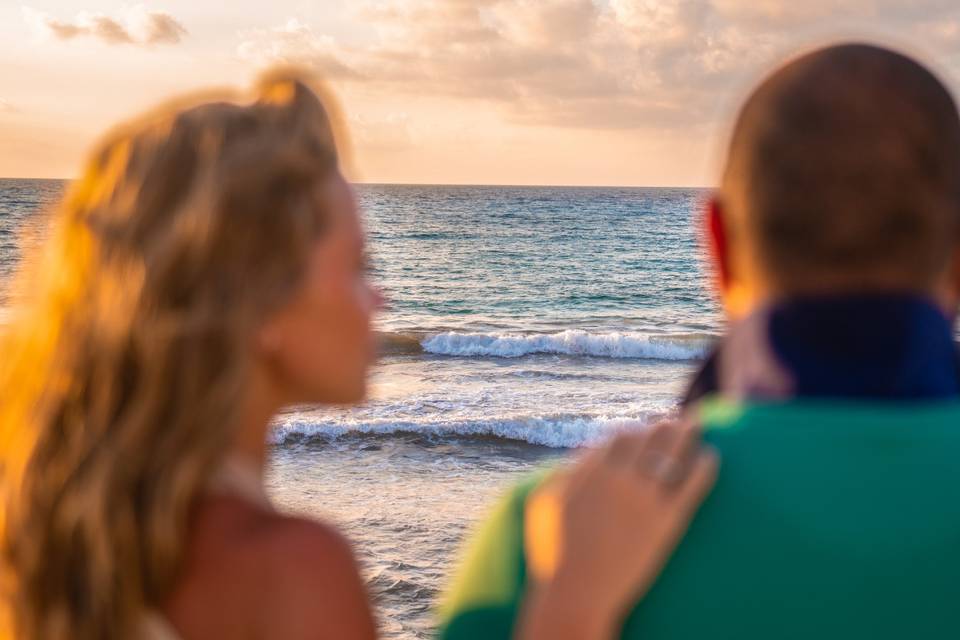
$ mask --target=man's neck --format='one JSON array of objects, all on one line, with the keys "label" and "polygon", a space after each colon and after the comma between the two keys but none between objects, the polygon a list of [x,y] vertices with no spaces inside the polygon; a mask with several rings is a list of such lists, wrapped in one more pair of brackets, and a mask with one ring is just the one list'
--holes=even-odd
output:
[{"label": "man's neck", "polygon": [[707,393],[717,393],[748,400],[806,397],[863,399],[932,399],[960,395],[960,378],[950,322],[934,301],[916,296],[896,294],[870,294],[865,295],[803,297],[785,299],[760,309],[731,325],[729,331],[694,381],[686,400],[690,402]]}]

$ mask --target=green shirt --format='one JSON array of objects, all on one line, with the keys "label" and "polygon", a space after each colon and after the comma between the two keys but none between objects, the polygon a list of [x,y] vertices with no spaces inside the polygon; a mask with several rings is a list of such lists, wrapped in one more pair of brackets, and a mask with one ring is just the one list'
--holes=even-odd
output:
[{"label": "green shirt", "polygon": [[[799,400],[776,404],[737,405],[714,399],[700,405],[706,439],[722,453],[718,482],[659,578],[625,621],[623,639],[789,638],[855,638],[888,639],[960,637],[960,449],[960,401],[903,403],[851,402]],[[524,593],[523,504],[538,479],[532,479],[512,492],[481,529],[441,610],[441,639],[510,638]]]}]

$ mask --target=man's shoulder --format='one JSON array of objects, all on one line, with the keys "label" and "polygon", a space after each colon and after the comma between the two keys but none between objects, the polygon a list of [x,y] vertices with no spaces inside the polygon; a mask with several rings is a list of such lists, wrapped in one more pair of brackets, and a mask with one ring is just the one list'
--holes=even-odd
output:
[{"label": "man's shoulder", "polygon": [[475,638],[510,637],[526,583],[526,564],[524,554],[524,511],[528,497],[553,471],[545,470],[530,475],[512,487],[481,522],[469,541],[464,559],[442,604],[440,612],[441,623],[440,638],[464,640]]}]

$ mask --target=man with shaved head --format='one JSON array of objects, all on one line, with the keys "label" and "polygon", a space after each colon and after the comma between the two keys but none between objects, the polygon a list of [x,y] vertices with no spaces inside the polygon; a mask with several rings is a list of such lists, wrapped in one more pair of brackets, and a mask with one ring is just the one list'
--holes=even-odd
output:
[{"label": "man with shaved head", "polygon": [[960,217],[960,128],[953,99],[935,77],[911,60],[893,52],[864,45],[845,45],[817,52],[790,63],[764,82],[750,97],[739,116],[731,143],[719,201],[728,240],[720,242],[738,265],[723,265],[721,272],[754,280],[750,287],[765,289],[765,295],[820,294],[833,290],[844,293],[894,289],[916,293],[930,293],[945,282]]},{"label": "man with shaved head", "polygon": [[[728,331],[692,382],[682,402],[684,415],[703,424],[705,440],[720,452],[722,463],[717,483],[658,578],[622,621],[622,637],[631,639],[788,638],[871,638],[960,637],[956,600],[960,557],[960,372],[952,325],[960,302],[960,120],[954,100],[933,74],[907,56],[869,45],[849,44],[825,48],[790,61],[765,80],[747,100],[735,124],[722,184],[706,213],[718,291],[729,321]],[[512,638],[526,589],[529,554],[537,550],[522,516],[536,481],[530,481],[511,494],[485,526],[443,610],[442,638]]]}]

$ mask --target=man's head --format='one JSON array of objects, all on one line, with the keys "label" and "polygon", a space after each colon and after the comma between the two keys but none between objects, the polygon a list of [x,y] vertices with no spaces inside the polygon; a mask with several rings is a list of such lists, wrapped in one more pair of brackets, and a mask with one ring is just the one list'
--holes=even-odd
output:
[{"label": "man's head", "polygon": [[901,54],[873,46],[854,44],[821,49],[784,65],[758,87],[741,110],[734,129],[721,190],[711,206],[709,223],[725,305],[734,317],[769,299],[793,295],[890,291],[921,293],[952,307],[960,297],[960,269],[955,268],[960,236],[960,116],[947,90],[928,70]]}]

